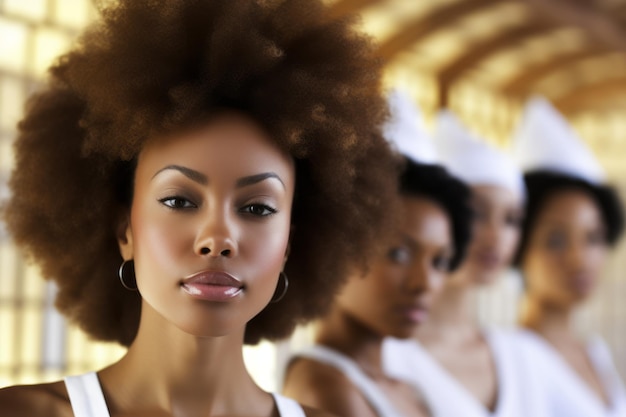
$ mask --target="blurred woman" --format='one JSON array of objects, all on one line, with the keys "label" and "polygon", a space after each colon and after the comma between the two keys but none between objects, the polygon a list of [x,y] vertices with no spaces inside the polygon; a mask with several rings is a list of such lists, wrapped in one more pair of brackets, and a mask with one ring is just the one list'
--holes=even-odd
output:
[{"label": "blurred woman", "polygon": [[421,394],[404,381],[387,376],[383,370],[381,352],[384,338],[390,336],[401,338],[409,338],[428,315],[435,294],[441,287],[447,273],[457,268],[463,258],[471,227],[471,215],[468,203],[469,191],[463,183],[448,174],[441,166],[414,162],[418,160],[433,160],[428,143],[415,128],[417,117],[407,110],[412,104],[394,95],[392,102],[395,118],[403,119],[407,129],[387,129],[387,135],[408,158],[398,181],[401,198],[401,205],[394,235],[374,261],[366,275],[353,273],[336,299],[329,314],[322,319],[316,330],[315,345],[299,354],[291,362],[287,370],[284,393],[303,403],[325,410],[342,417],[389,417],[429,415],[428,407],[420,398]]},{"label": "blurred woman", "polygon": [[523,274],[526,289],[520,319],[521,325],[529,330],[522,339],[536,360],[534,369],[539,373],[546,384],[547,397],[551,416],[585,417],[626,416],[626,394],[612,362],[609,350],[601,339],[596,336],[584,341],[575,331],[573,320],[574,313],[593,293],[598,284],[610,248],[616,243],[623,229],[623,211],[618,197],[613,189],[605,185],[603,173],[591,154],[573,133],[564,120],[546,101],[537,99],[530,102],[522,125],[516,138],[516,152],[523,166],[529,168],[524,177],[528,191],[527,212],[520,248],[516,260]]},{"label": "blurred woman", "polygon": [[481,140],[470,135],[451,113],[444,111],[439,114],[435,140],[445,166],[471,186],[473,211],[475,219],[471,241],[465,261],[449,278],[437,298],[428,320],[417,332],[417,340],[402,341],[388,340],[385,347],[386,368],[390,375],[410,381],[422,391],[436,416],[482,417],[487,416],[541,416],[541,398],[532,375],[527,372],[527,358],[517,350],[513,336],[508,332],[482,328],[478,322],[474,311],[476,289],[490,284],[500,276],[511,262],[518,243],[523,212],[524,191],[521,174],[507,157]]}]

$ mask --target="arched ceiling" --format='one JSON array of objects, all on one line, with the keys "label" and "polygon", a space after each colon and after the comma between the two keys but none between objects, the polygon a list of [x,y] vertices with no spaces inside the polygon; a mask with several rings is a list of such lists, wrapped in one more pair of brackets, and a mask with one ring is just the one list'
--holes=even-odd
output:
[{"label": "arched ceiling", "polygon": [[362,28],[376,39],[380,56],[388,66],[403,65],[408,72],[431,74],[435,81],[434,101],[437,107],[447,106],[451,98],[451,91],[456,85],[468,82],[487,88],[515,101],[521,102],[532,94],[542,94],[550,99],[565,113],[571,116],[583,112],[626,111],[626,0],[329,0],[332,16],[339,17],[355,13],[360,15]]}]

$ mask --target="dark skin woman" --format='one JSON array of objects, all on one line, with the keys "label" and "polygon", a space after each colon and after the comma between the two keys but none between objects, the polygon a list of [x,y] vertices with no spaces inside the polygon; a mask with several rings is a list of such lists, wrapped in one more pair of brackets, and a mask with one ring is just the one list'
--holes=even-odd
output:
[{"label": "dark skin woman", "polygon": [[369,41],[353,31],[350,20],[328,21],[325,6],[314,0],[255,1],[242,0],[136,0],[110,4],[102,13],[102,19],[89,28],[74,48],[52,67],[49,85],[31,99],[15,145],[16,165],[9,183],[13,193],[3,213],[14,240],[58,287],[57,308],[95,339],[115,341],[129,348],[124,358],[103,370],[49,384],[12,387],[0,391],[0,414],[15,416],[296,416],[327,415],[260,389],[248,374],[242,359],[242,345],[287,337],[297,324],[322,314],[349,267],[364,268],[390,222],[396,162],[379,130],[388,113],[378,85],[379,70]]},{"label": "dark skin woman", "polygon": [[[533,171],[525,175],[529,194],[528,205],[528,217],[525,224],[521,248],[518,254],[518,263],[524,277],[525,291],[519,323],[536,336],[529,341],[549,356],[547,361],[562,365],[557,370],[567,370],[568,380],[579,379],[586,388],[585,396],[577,396],[577,400],[588,397],[609,415],[619,409],[626,412],[626,398],[623,389],[616,391],[616,386],[607,384],[606,374],[616,373],[606,361],[599,362],[598,357],[610,356],[604,345],[583,340],[577,333],[574,324],[575,313],[593,294],[598,285],[611,248],[617,241],[623,229],[623,211],[616,193],[610,187],[565,174],[547,171]],[[585,415],[585,404],[578,408],[572,400],[568,402],[554,402],[552,408],[568,415]],[[551,383],[554,389],[569,391],[565,386],[570,382],[557,379]],[[605,351],[599,356],[595,352]]]},{"label": "dark skin woman", "polygon": [[[286,375],[284,392],[301,402],[346,417],[425,416],[430,415],[427,406],[411,386],[398,379],[388,377],[383,370],[381,351],[385,337],[408,338],[427,317],[435,294],[439,291],[448,272],[456,268],[463,257],[471,223],[471,213],[468,205],[469,191],[465,185],[450,175],[440,166],[419,164],[409,161],[400,180],[401,205],[403,210],[397,220],[395,232],[382,251],[375,258],[367,274],[353,273],[335,301],[329,313],[318,324],[315,337],[316,349],[347,363],[362,376],[355,379],[348,374],[347,370],[327,362],[325,358],[304,353],[292,360]],[[369,385],[372,389],[364,388],[362,384]]]}]

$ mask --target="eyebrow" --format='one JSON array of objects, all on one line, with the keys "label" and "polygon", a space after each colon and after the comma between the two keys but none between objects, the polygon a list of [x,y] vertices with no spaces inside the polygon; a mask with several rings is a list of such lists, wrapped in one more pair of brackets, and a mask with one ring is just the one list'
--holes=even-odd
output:
[{"label": "eyebrow", "polygon": [[[405,244],[409,245],[412,249],[417,249],[420,245],[420,243],[408,235],[403,233],[402,237],[405,242]],[[454,256],[454,244],[452,241],[449,245],[445,245],[442,248],[446,253],[447,251],[450,256]]]},{"label": "eyebrow", "polygon": [[[207,185],[209,181],[207,176],[200,172],[183,166],[175,165],[168,165],[155,173],[152,178],[156,177],[160,173],[166,170],[174,170],[178,171],[188,178],[202,185]],[[280,182],[282,186],[286,189],[285,184],[277,174],[273,172],[267,172],[244,177],[237,180],[236,187],[240,188],[256,184],[270,178],[274,178]]]},{"label": "eyebrow", "polygon": [[168,165],[155,173],[152,178],[154,178],[159,174],[164,171],[169,170],[174,170],[178,171],[190,179],[202,185],[208,185],[208,180],[207,176],[195,170],[181,166],[177,165]]},{"label": "eyebrow", "polygon": [[267,172],[244,177],[237,180],[236,185],[239,188],[249,186],[258,183],[267,179],[273,178],[279,181],[283,187],[283,188],[287,189],[284,183],[281,179],[276,173],[272,172]]}]

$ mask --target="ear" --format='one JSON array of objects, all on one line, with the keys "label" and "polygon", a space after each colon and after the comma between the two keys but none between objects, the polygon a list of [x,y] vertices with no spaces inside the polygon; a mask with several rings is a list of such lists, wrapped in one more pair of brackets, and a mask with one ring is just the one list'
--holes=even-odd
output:
[{"label": "ear", "polygon": [[134,258],[134,254],[133,239],[132,230],[130,222],[130,213],[128,210],[124,210],[118,217],[118,220],[116,230],[116,237],[122,258],[125,260],[130,260]]}]

